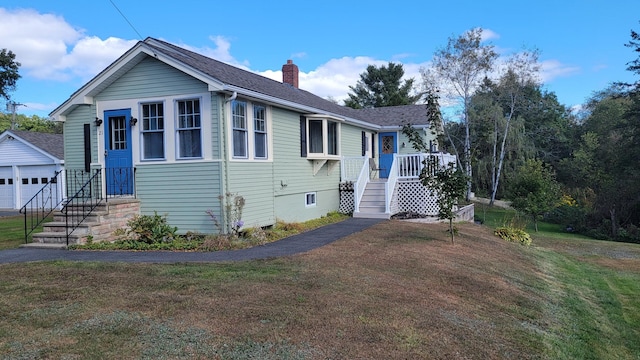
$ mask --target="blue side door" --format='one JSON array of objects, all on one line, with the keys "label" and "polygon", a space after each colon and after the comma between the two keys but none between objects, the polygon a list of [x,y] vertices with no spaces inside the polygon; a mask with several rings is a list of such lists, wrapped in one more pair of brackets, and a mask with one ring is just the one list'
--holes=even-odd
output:
[{"label": "blue side door", "polygon": [[120,110],[104,111],[105,157],[105,175],[107,195],[133,195],[133,167],[131,143],[131,124],[130,126],[131,113],[130,109],[124,109]]},{"label": "blue side door", "polygon": [[392,165],[394,153],[398,152],[397,151],[397,132],[386,132],[382,133],[379,133],[379,164],[380,170],[379,174],[380,178],[389,178],[389,171]]}]

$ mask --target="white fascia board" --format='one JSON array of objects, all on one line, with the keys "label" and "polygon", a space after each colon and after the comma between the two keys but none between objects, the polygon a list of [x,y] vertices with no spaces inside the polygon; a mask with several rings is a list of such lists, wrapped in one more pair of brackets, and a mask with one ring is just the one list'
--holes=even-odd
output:
[{"label": "white fascia board", "polygon": [[[77,91],[66,101],[52,112],[49,114],[52,118],[57,119],[67,114],[78,105],[92,105],[94,93],[98,87],[108,79],[116,75],[124,67],[138,56],[144,54],[157,59],[168,65],[180,70],[193,77],[206,83],[210,91],[219,91],[223,89],[224,84],[170,57],[159,54],[149,47],[144,42],[140,42],[123,55]],[[59,121],[65,121],[60,119]]]},{"label": "white fascia board", "polygon": [[380,129],[379,125],[372,124],[364,121],[333,113],[319,109],[275,97],[235,86],[227,85],[223,90],[230,92],[237,92],[238,94],[258,100],[279,105],[285,108],[306,113],[319,115],[325,117],[330,116],[335,119],[356,125],[367,129],[376,130]]},{"label": "white fascia board", "polygon": [[60,116],[68,114],[75,106],[86,104],[90,105],[93,104],[93,99],[92,92],[107,79],[114,75],[119,70],[130,61],[142,52],[152,55],[149,51],[143,48],[143,43],[139,42],[132,48],[84,85],[62,104],[50,113],[50,117],[55,119]]}]

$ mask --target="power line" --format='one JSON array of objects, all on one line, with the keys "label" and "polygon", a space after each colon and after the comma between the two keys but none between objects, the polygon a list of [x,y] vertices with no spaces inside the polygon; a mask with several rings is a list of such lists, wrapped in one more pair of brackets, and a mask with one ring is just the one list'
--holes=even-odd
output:
[{"label": "power line", "polygon": [[116,5],[112,0],[109,0],[114,7],[120,14],[134,31],[138,36],[140,40],[143,40],[143,38],[141,35],[133,25],[123,13]]}]

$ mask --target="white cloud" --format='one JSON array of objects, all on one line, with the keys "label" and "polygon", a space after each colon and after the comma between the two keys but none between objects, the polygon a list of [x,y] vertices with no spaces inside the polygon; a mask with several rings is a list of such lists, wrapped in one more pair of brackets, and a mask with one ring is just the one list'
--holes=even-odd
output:
[{"label": "white cloud", "polygon": [[[299,74],[299,84],[300,88],[324,98],[331,98],[336,100],[340,103],[347,98],[350,91],[349,86],[355,86],[360,79],[360,74],[366,71],[367,66],[371,65],[380,66],[387,66],[389,61],[360,56],[362,57],[344,57],[336,59],[332,59],[313,70],[306,72],[301,71]],[[405,72],[404,79],[414,78],[414,84],[419,86],[422,80],[420,74],[420,68],[426,66],[426,63],[420,64],[407,63],[402,65]],[[259,72],[259,74],[277,81],[282,81],[282,71],[267,70],[269,71]]]},{"label": "white cloud", "polygon": [[497,33],[489,29],[482,28],[482,32],[481,39],[483,41],[487,41],[500,38],[500,35]]},{"label": "white cloud", "polygon": [[249,61],[239,61],[232,56],[230,51],[231,47],[231,42],[226,37],[219,35],[215,36],[209,36],[209,39],[214,43],[215,47],[203,46],[205,47],[195,47],[185,44],[176,44],[176,45],[197,53],[234,66],[247,70],[249,70]]},{"label": "white cloud", "polygon": [[23,76],[46,80],[66,81],[77,76],[83,80],[88,80],[115,60],[134,44],[136,40],[126,40],[114,38],[103,40],[96,37],[85,37],[83,30],[75,28],[66,22],[63,17],[51,14],[43,14],[31,9],[8,10],[0,7],[0,16],[3,20],[0,24],[0,37],[2,45],[16,54],[16,61],[21,63],[21,72],[24,71]]},{"label": "white cloud", "polygon": [[580,67],[571,66],[564,64],[557,60],[551,60],[545,60],[540,63],[541,67],[540,72],[540,78],[543,83],[547,83],[552,81],[557,78],[562,77],[567,77],[576,74],[580,72]]}]

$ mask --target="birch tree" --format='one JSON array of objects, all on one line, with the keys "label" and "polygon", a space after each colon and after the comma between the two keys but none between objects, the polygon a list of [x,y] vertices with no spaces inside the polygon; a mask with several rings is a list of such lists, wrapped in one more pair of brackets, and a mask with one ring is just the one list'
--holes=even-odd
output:
[{"label": "birch tree", "polygon": [[[454,95],[462,107],[462,122],[465,133],[462,154],[464,158],[463,165],[467,180],[466,197],[468,201],[471,195],[471,180],[472,176],[471,157],[471,143],[470,126],[468,113],[470,100],[478,84],[491,69],[497,56],[492,45],[482,45],[482,28],[476,28],[466,32],[458,37],[450,37],[446,46],[436,51],[433,60],[433,66],[432,71],[447,85],[452,88]],[[423,70],[423,78],[431,77],[430,70]]]},{"label": "birch tree", "polygon": [[492,181],[490,205],[494,203],[503,167],[505,155],[505,149],[511,125],[519,109],[524,102],[524,93],[527,87],[535,86],[539,83],[537,75],[539,68],[538,61],[538,50],[532,51],[523,51],[513,56],[507,61],[504,73],[499,80],[499,85],[497,94],[498,100],[504,106],[504,129],[499,129],[496,122],[495,130],[496,132],[494,139],[498,142],[498,133],[501,132],[500,141],[500,148],[499,152],[496,151],[498,143],[494,143]]}]

